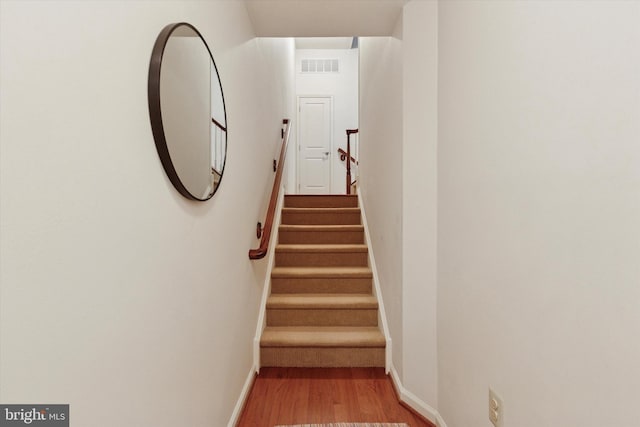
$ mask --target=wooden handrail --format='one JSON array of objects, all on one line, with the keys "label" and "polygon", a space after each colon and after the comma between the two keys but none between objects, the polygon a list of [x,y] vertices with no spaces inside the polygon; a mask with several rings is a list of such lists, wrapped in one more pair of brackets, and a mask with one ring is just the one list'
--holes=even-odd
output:
[{"label": "wooden handrail", "polygon": [[249,259],[254,260],[264,258],[267,253],[274,220],[283,171],[290,131],[290,119],[283,119],[283,123],[286,128],[282,133],[282,145],[271,195],[263,229],[259,248],[249,250]]},{"label": "wooden handrail", "polygon": [[[349,160],[346,164],[346,194],[349,195],[351,194],[351,187],[352,183],[351,176],[351,163]],[[359,132],[359,129],[346,129],[347,141],[347,145],[346,158],[352,159],[351,153],[350,140],[351,135]]]},{"label": "wooden handrail", "polygon": [[[337,150],[340,155],[340,159],[341,161],[345,161],[348,153],[341,148],[337,148],[339,149]],[[351,155],[350,160],[357,165],[358,165],[359,162],[353,157]]]}]

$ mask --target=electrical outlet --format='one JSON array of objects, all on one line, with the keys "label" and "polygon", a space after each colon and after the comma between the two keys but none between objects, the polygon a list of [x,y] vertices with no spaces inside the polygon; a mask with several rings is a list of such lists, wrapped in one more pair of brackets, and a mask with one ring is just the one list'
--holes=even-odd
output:
[{"label": "electrical outlet", "polygon": [[492,423],[495,427],[503,427],[503,421],[504,407],[502,399],[489,387],[489,418]]}]

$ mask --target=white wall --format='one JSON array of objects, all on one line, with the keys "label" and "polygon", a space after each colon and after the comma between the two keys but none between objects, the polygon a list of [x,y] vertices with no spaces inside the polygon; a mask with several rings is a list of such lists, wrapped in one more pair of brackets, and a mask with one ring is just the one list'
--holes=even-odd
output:
[{"label": "white wall", "polygon": [[[270,47],[254,39],[243,2],[162,1],[20,2],[0,2],[0,121],[0,401],[7,403],[70,402],[73,426],[225,426],[252,364],[252,344],[265,265],[248,261],[247,250],[255,244],[255,221],[264,215],[265,189],[271,188],[271,159],[279,140],[280,123],[288,108],[282,91],[293,83],[267,84],[263,72],[274,65],[260,52],[267,49],[286,57],[294,53],[286,40]],[[165,24],[185,20],[195,25],[207,40],[218,65],[226,99],[229,133],[228,157],[223,181],[214,198],[206,203],[189,202],[177,193],[166,177],[153,144],[147,104],[147,79],[150,54],[156,37]]]},{"label": "white wall", "polygon": [[[375,255],[385,309],[392,341],[392,358],[396,369],[402,374],[403,323],[402,256],[402,143],[403,139],[402,96],[402,42],[398,37],[360,38],[360,189],[371,238],[372,250]],[[401,19],[396,34],[401,35]]]},{"label": "white wall", "polygon": [[640,2],[532,2],[448,1],[439,3],[438,290],[439,408],[449,427],[490,426],[487,416],[487,390],[490,385],[504,398],[505,426],[608,426],[631,427],[640,425],[640,413],[636,410],[640,385],[640,118]]},{"label": "white wall", "polygon": [[[263,84],[270,85],[277,85],[281,94],[281,101],[284,106],[283,118],[288,118],[291,129],[282,182],[286,192],[295,187],[295,148],[297,121],[296,94],[295,89],[295,38],[276,38],[262,37],[257,39],[261,49],[263,60],[268,61],[271,73],[263,77]],[[278,144],[273,154],[273,159],[279,159],[281,144]]]},{"label": "white wall", "polygon": [[418,404],[425,414],[434,419],[437,396],[436,278],[437,208],[437,3],[417,1],[405,5],[402,19],[398,21],[395,38],[361,38],[361,99],[360,103],[361,173],[362,192],[379,273],[384,301],[393,342],[393,363],[403,387],[414,404]]},{"label": "white wall", "polygon": [[[295,143],[293,136],[296,124],[295,81],[293,73],[293,64],[295,60],[295,42],[293,38],[256,38],[254,40],[258,47],[258,58],[264,68],[255,70],[252,78],[257,80],[254,84],[269,95],[258,98],[255,110],[250,114],[256,114],[264,119],[270,117],[274,114],[272,110],[274,104],[282,107],[281,117],[278,121],[277,128],[270,130],[269,137],[263,136],[256,142],[267,151],[261,161],[254,156],[251,152],[251,146],[246,156],[253,157],[252,161],[260,161],[260,168],[268,169],[268,179],[261,181],[265,188],[259,188],[260,194],[264,195],[263,205],[254,221],[254,226],[257,221],[264,222],[275,174],[273,170],[273,159],[279,159],[280,152],[282,147],[281,131],[283,118],[288,118],[292,127],[289,147]],[[285,160],[285,169],[283,181],[283,186],[287,185],[287,177],[292,167],[292,157],[289,150]],[[269,138],[274,138],[278,141],[272,146]],[[252,192],[246,197],[251,197],[256,192]],[[246,102],[251,102],[248,98]]]},{"label": "white wall", "polygon": [[426,405],[437,408],[437,339],[436,328],[437,272],[437,164],[438,52],[438,2],[413,1],[406,4],[403,13],[403,30],[402,53],[403,69],[402,82],[403,92],[402,197],[403,207],[402,211],[403,317],[403,385]]},{"label": "white wall", "polygon": [[[331,96],[333,100],[333,135],[331,154],[332,169],[331,174],[331,194],[346,194],[346,163],[341,161],[337,151],[339,147],[346,151],[346,129],[353,129],[358,128],[358,50],[352,49],[296,49],[295,66],[296,90],[297,96]],[[301,60],[311,58],[334,59],[340,60],[340,71],[336,73],[301,73]]]}]

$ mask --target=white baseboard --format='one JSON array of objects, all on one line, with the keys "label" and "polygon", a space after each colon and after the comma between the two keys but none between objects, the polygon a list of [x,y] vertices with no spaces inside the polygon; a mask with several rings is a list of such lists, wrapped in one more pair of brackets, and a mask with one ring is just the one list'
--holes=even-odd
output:
[{"label": "white baseboard", "polygon": [[[260,368],[260,341],[262,333],[266,325],[266,302],[270,294],[271,272],[273,268],[275,255],[274,247],[276,246],[277,233],[272,231],[272,238],[267,255],[267,267],[257,322],[256,331],[253,342],[253,365],[246,380],[241,393],[228,424],[228,427],[234,427],[238,421],[247,398],[256,376],[259,372]],[[279,194],[273,226],[276,230],[280,223],[282,207],[284,202],[285,190],[281,188]]]},{"label": "white baseboard", "polygon": [[272,233],[272,239],[270,243],[267,255],[267,267],[261,300],[260,304],[255,336],[253,342],[253,360],[255,373],[259,373],[260,367],[260,341],[262,333],[266,325],[266,303],[270,294],[271,280],[271,274],[274,264],[275,253],[274,249],[277,242],[277,228],[280,224],[281,218],[282,207],[284,203],[285,190],[281,187],[276,208],[276,213],[274,219]]},{"label": "white baseboard", "polygon": [[233,412],[229,421],[227,427],[235,427],[238,422],[243,409],[245,403],[251,390],[252,386],[256,376],[255,370],[256,369],[252,368],[249,373],[246,379],[239,398],[234,408]]},{"label": "white baseboard", "polygon": [[390,373],[392,380],[400,401],[412,408],[415,411],[439,427],[447,427],[447,426],[444,420],[438,412],[438,411],[416,396],[404,387],[394,366],[392,364],[390,371]]},{"label": "white baseboard", "polygon": [[365,209],[362,200],[362,196],[358,187],[357,192],[358,200],[361,213],[361,217],[364,228],[365,239],[368,249],[369,262],[373,277],[373,292],[378,301],[379,319],[386,342],[385,351],[385,371],[388,375],[392,366],[392,341],[388,326],[384,303],[382,296],[379,278],[376,265],[373,248],[369,231]]},{"label": "white baseboard", "polygon": [[437,416],[436,423],[437,427],[447,427],[447,425],[443,418],[439,415],[441,414],[437,414]]}]

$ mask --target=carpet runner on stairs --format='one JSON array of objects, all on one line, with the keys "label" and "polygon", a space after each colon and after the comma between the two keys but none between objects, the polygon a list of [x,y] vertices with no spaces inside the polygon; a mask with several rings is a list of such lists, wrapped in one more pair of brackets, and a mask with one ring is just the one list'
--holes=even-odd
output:
[{"label": "carpet runner on stairs", "polygon": [[286,195],[275,253],[275,263],[271,277],[271,293],[266,306],[267,325],[261,338],[261,365],[287,367],[383,367],[385,363],[385,339],[378,326],[378,303],[372,292],[372,272],[368,264],[368,249],[365,242],[357,196]]}]

